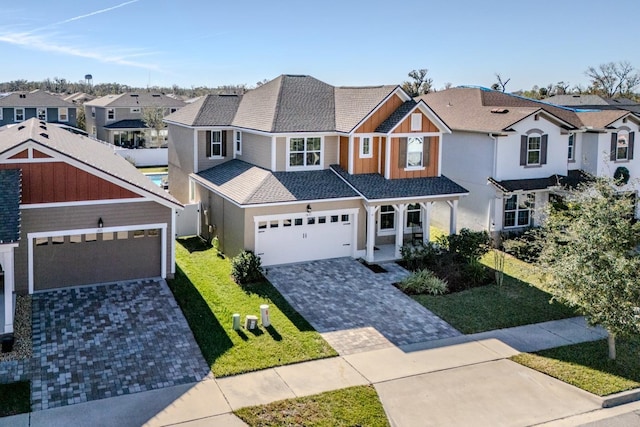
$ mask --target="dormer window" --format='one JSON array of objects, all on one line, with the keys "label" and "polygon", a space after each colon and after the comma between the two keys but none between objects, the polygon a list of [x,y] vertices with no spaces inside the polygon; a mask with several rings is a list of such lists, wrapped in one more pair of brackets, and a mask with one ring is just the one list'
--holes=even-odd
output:
[{"label": "dormer window", "polygon": [[369,136],[363,136],[361,137],[360,138],[360,158],[371,158],[372,156],[372,138]]}]

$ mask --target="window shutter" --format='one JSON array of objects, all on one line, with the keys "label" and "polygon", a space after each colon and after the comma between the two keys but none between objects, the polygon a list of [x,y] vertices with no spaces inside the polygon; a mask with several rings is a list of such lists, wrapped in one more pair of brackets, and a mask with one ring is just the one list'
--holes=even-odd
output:
[{"label": "window shutter", "polygon": [[407,146],[408,138],[404,137],[403,138],[399,138],[399,146],[398,165],[398,169],[402,169],[406,168],[407,160]]},{"label": "window shutter", "polygon": [[227,131],[223,130],[221,132],[221,143],[222,147],[221,150],[221,154],[224,158],[226,155],[227,149]]},{"label": "window shutter", "polygon": [[617,138],[618,134],[614,132],[614,133],[611,134],[611,138],[610,155],[610,160],[615,162],[616,158]]},{"label": "window shutter", "polygon": [[548,140],[548,136],[547,134],[543,134],[541,138],[541,145],[540,160],[540,164],[542,165],[547,163],[547,154]]},{"label": "window shutter", "polygon": [[520,157],[520,165],[522,166],[526,166],[527,162],[527,148],[528,138],[525,134],[521,136]]},{"label": "window shutter", "polygon": [[631,160],[633,159],[634,149],[634,132],[629,132],[628,151],[628,159]]},{"label": "window shutter", "polygon": [[429,167],[430,157],[430,151],[431,143],[434,138],[430,137],[426,137],[425,139],[424,137],[423,152],[423,167]]},{"label": "window shutter", "polygon": [[206,148],[206,157],[210,157],[212,156],[211,145],[211,139],[212,135],[211,131],[206,131],[206,144],[205,142]]}]

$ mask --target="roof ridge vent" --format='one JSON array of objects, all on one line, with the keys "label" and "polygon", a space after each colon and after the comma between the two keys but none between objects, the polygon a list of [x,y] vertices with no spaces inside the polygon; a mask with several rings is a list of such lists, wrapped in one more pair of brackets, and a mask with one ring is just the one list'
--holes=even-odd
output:
[{"label": "roof ridge vent", "polygon": [[505,114],[509,112],[509,110],[505,108],[495,108],[491,110],[491,113],[498,114]]},{"label": "roof ridge vent", "polygon": [[43,132],[44,133],[40,133],[40,137],[41,136],[44,138],[49,139],[49,138],[48,134]]}]

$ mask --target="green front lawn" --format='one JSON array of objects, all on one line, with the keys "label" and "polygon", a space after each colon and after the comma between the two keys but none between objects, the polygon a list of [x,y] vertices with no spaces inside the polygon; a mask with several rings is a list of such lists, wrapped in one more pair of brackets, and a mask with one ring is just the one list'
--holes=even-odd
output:
[{"label": "green front lawn", "polygon": [[375,390],[372,386],[359,386],[310,396],[280,401],[265,405],[239,409],[234,413],[250,426],[305,426],[309,427],[358,426],[376,427],[389,426],[384,410]]},{"label": "green front lawn", "polygon": [[608,349],[607,340],[602,340],[560,347],[530,354],[525,353],[514,356],[510,359],[523,365],[539,371],[597,395],[604,396],[640,387],[640,359],[638,355],[640,351],[640,337],[624,340],[618,339],[616,344],[617,352],[617,360],[608,359]]},{"label": "green front lawn", "polygon": [[[502,288],[494,284],[440,296],[424,295],[411,296],[418,302],[462,332],[468,334],[577,316],[574,310],[556,302],[550,303],[551,296],[542,290],[540,278],[533,266],[506,254],[504,265],[504,282]],[[482,258],[482,263],[490,267],[494,268],[494,256],[492,251]]]},{"label": "green front lawn", "polygon": [[23,413],[27,413],[31,411],[30,404],[30,383],[27,381],[8,384],[0,384],[0,417],[10,416]]},{"label": "green front lawn", "polygon": [[[176,248],[176,274],[174,279],[167,281],[187,320],[205,358],[216,376],[231,375],[299,362],[333,356],[337,354],[321,336],[292,308],[275,288],[267,281],[243,289],[230,278],[230,260],[219,257],[213,248],[205,246],[198,237],[186,239],[179,239]],[[232,327],[232,314],[239,313],[243,322],[246,314],[260,315],[260,304],[268,304],[272,326],[251,331],[246,330],[234,331]]]}]

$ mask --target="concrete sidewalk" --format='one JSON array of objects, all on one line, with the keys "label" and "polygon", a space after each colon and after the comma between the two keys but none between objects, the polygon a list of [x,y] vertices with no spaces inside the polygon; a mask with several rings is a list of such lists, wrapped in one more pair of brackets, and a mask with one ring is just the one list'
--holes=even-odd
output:
[{"label": "concrete sidewalk", "polygon": [[[0,419],[0,426],[62,426],[75,425],[116,426],[219,425],[224,426],[245,425],[230,412],[241,407],[256,405],[358,385],[371,384],[375,386],[392,425],[399,426],[457,424],[520,426],[553,421],[600,409],[600,400],[585,392],[505,359],[519,352],[517,348],[540,349],[602,338],[602,331],[587,327],[584,319],[576,318],[437,341],[402,349],[395,347],[273,368],[237,376],[206,380],[196,383],[79,404]],[[511,342],[513,346],[505,344],[502,340]]]}]

